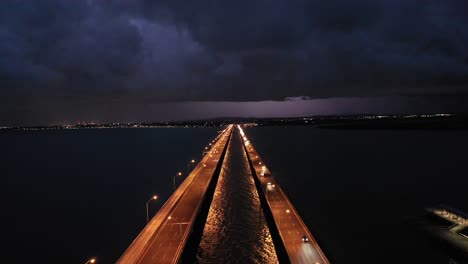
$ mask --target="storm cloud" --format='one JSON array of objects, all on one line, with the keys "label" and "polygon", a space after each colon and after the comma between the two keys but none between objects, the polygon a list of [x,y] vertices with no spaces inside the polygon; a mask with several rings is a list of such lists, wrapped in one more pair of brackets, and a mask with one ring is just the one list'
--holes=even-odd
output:
[{"label": "storm cloud", "polygon": [[184,101],[241,101],[282,100],[286,98],[302,96],[307,98],[389,96],[402,95],[466,94],[468,89],[468,4],[464,0],[390,1],[379,0],[331,1],[300,0],[294,1],[280,0],[193,1],[171,0],[152,1],[146,0],[88,0],[84,1],[50,0],[33,1],[21,0],[4,0],[0,12],[0,95],[3,112],[41,102],[45,104],[70,101],[84,105],[91,103],[121,102],[127,104]]}]

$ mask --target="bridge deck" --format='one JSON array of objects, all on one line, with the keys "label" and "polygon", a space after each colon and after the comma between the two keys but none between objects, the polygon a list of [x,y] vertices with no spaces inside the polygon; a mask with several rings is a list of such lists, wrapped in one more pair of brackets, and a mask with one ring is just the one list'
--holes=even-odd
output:
[{"label": "bridge deck", "polygon": [[445,209],[429,209],[429,211],[440,217],[445,219],[455,224],[463,226],[468,226],[468,219],[467,219],[462,216],[458,214]]},{"label": "bridge deck", "polygon": [[178,263],[181,256],[189,235],[206,194],[209,185],[220,160],[223,150],[227,144],[232,128],[232,124],[221,134],[209,153],[205,155],[201,161],[168,200],[137,237],[117,262],[120,264],[132,264],[137,263],[141,264],[154,263]]},{"label": "bridge deck", "polygon": [[[261,183],[262,189],[258,191],[263,193],[270,208],[276,225],[283,243],[287,252],[289,259],[292,263],[319,263],[321,264],[330,263],[322,251],[317,242],[308,228],[304,223],[302,219],[274,177],[271,176],[270,172],[250,142],[245,135],[242,129],[238,126],[247,150],[248,155],[253,164],[255,171],[255,175]],[[301,240],[305,233],[310,241],[306,244]]]}]

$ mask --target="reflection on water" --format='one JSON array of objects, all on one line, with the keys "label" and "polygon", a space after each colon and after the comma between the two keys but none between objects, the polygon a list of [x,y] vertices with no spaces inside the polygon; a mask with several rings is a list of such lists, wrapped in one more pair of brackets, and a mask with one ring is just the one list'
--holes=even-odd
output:
[{"label": "reflection on water", "polygon": [[261,209],[258,194],[248,165],[247,158],[242,148],[239,135],[236,130],[229,145],[225,160],[220,175],[204,229],[197,255],[197,263],[278,263],[276,254],[266,222]]}]

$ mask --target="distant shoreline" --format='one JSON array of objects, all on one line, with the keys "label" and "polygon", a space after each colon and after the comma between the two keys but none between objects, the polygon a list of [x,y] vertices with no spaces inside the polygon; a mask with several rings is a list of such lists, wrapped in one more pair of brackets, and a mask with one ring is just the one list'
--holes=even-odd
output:
[{"label": "distant shoreline", "polygon": [[125,123],[109,123],[103,124],[87,123],[47,126],[32,126],[0,127],[0,132],[11,131],[28,131],[51,130],[101,129],[122,128],[220,128],[232,123],[241,124],[250,127],[281,126],[309,126],[324,129],[386,129],[405,130],[426,129],[435,130],[458,129],[468,129],[468,115],[464,114],[432,114],[430,115],[360,115],[303,117],[285,118],[222,118],[206,120],[159,122]]},{"label": "distant shoreline", "polygon": [[393,120],[363,121],[350,121],[340,122],[325,124],[318,125],[317,128],[328,129],[344,129],[357,130],[361,129],[390,130],[445,130],[464,129],[468,129],[468,122],[460,120],[409,120],[391,119]]}]

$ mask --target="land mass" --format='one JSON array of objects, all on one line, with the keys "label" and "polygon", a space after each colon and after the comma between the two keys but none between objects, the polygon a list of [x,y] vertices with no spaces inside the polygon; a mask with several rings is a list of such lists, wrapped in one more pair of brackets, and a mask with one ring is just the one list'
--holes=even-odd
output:
[{"label": "land mass", "polygon": [[223,117],[212,119],[160,122],[122,123],[83,123],[47,126],[9,127],[0,127],[0,131],[37,130],[85,129],[126,128],[142,128],[175,127],[191,128],[198,127],[223,127],[232,123],[243,124],[249,126],[312,126],[317,128],[334,129],[464,129],[468,128],[468,114],[436,114],[414,115],[388,115],[360,114],[362,115],[318,116],[302,117],[280,118],[259,118],[251,117],[247,118],[235,117]]}]

